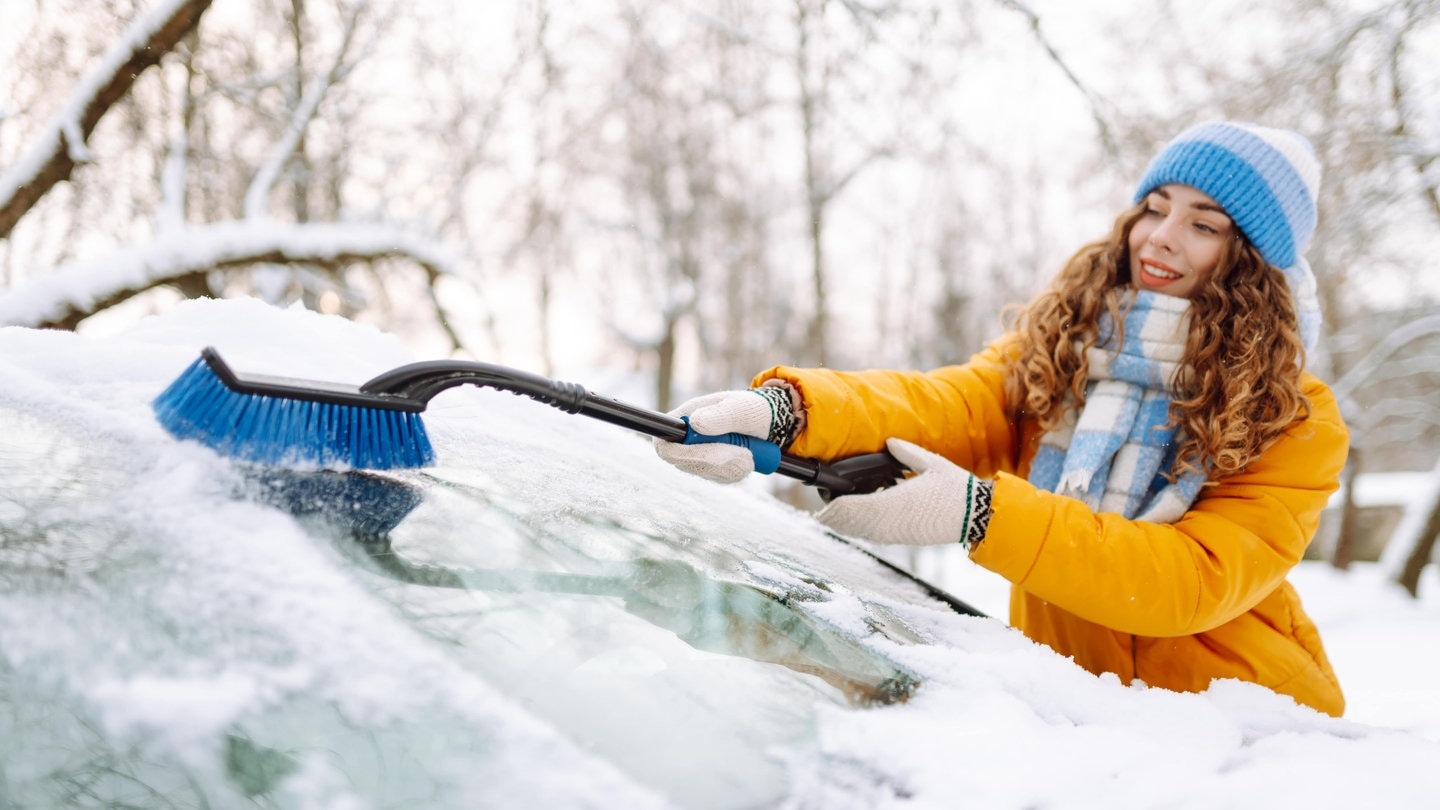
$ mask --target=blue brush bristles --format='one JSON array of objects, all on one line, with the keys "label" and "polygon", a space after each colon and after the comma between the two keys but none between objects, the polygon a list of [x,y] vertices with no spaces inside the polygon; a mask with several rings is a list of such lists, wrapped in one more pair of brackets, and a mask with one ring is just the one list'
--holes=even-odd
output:
[{"label": "blue brush bristles", "polygon": [[153,409],[160,423],[178,439],[194,439],[227,456],[267,465],[333,467],[374,470],[424,467],[434,463],[435,455],[419,413],[254,394],[232,390],[202,358],[192,364],[153,401]]}]

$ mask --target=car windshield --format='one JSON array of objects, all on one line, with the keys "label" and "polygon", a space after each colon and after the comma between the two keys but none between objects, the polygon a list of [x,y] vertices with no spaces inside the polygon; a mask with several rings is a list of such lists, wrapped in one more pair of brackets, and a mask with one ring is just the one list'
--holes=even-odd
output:
[{"label": "car windshield", "polygon": [[[924,638],[891,608],[906,604],[946,609],[917,584],[843,542],[765,515],[730,514],[655,497],[620,470],[551,455],[518,459],[457,455],[431,470],[384,474],[206,466],[211,478],[174,480],[170,503],[135,500],[135,450],[34,413],[0,408],[0,431],[11,437],[0,456],[0,572],[11,609],[26,611],[28,633],[6,633],[12,653],[28,648],[42,665],[0,678],[6,775],[20,796],[76,804],[222,801],[226,795],[279,798],[304,774],[375,803],[466,804],[455,796],[504,796],[495,772],[513,766],[500,743],[534,719],[558,732],[571,756],[617,772],[616,778],[683,807],[747,807],[771,804],[792,793],[789,759],[815,748],[816,714],[825,705],[851,711],[906,700],[924,685],[874,643],[909,644]],[[146,708],[190,689],[195,717],[171,724],[144,715]],[[493,690],[528,719],[499,718],[452,704]],[[150,739],[155,733],[193,735],[193,758],[176,758]],[[255,541],[217,543],[215,520],[250,522]],[[344,671],[358,657],[395,657],[391,671]],[[557,490],[573,475],[586,479],[567,493]]]}]

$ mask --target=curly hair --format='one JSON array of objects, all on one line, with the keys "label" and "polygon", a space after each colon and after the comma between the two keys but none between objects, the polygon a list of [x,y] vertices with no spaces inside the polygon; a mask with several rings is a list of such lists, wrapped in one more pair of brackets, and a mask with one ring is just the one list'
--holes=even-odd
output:
[{"label": "curly hair", "polygon": [[[1222,476],[1241,471],[1296,421],[1310,413],[1300,382],[1304,349],[1290,289],[1281,271],[1265,262],[1258,251],[1239,231],[1223,248],[1214,272],[1192,293],[1189,330],[1177,378],[1171,381],[1170,423],[1180,426],[1181,444],[1169,478],[1190,470]],[[1097,343],[1099,318],[1104,311],[1120,326],[1126,305],[1133,300],[1130,275],[1129,232],[1147,209],[1143,202],[1121,214],[1108,237],[1084,246],[1073,256],[1046,289],[1025,306],[1007,313],[1010,334],[1018,339],[1020,350],[1005,379],[1007,397],[1017,418],[1033,418],[1047,431],[1059,426],[1069,409],[1083,407],[1088,373],[1086,351]]]}]

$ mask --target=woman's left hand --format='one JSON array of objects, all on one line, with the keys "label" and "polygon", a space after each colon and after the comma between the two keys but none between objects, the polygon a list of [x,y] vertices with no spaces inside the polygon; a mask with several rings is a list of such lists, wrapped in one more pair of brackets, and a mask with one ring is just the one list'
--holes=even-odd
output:
[{"label": "woman's left hand", "polygon": [[944,458],[907,441],[891,437],[886,444],[891,454],[916,473],[893,486],[873,493],[838,497],[816,514],[817,520],[839,533],[887,544],[933,545],[961,543],[969,547],[983,538],[990,514],[990,496],[993,486]]}]

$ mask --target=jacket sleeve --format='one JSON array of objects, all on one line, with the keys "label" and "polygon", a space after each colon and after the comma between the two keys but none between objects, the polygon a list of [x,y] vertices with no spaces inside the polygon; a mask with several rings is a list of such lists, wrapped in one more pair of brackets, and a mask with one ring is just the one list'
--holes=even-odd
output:
[{"label": "jacket sleeve", "polygon": [[1302,556],[1317,527],[1320,514],[1337,485],[1348,450],[1348,434],[1331,391],[1317,379],[1306,376],[1304,386],[1311,407],[1308,417],[1297,422],[1243,472],[1207,484],[1189,512],[1173,525],[1147,523],[1093,512],[1081,502],[1040,490],[1019,478],[1002,474],[996,482],[989,532],[971,553],[973,561],[1004,576],[1022,590],[1089,621],[1123,632],[1158,637],[1189,635],[1212,629],[1247,611],[1275,589]]},{"label": "jacket sleeve", "polygon": [[829,460],[882,450],[888,437],[906,439],[938,453],[983,477],[993,477],[998,471],[1013,469],[1018,451],[1018,434],[1004,401],[1005,359],[1014,346],[1003,342],[992,345],[965,364],[948,366],[927,372],[873,370],[850,372],[777,366],[756,376],[753,385],[775,377],[791,383],[801,394],[807,425],[787,451],[802,457]]}]

